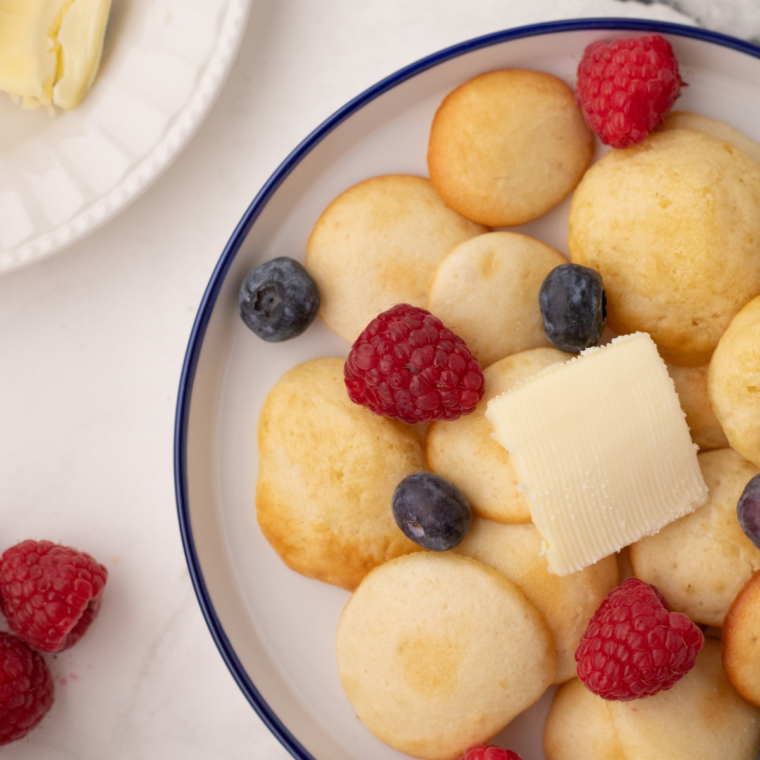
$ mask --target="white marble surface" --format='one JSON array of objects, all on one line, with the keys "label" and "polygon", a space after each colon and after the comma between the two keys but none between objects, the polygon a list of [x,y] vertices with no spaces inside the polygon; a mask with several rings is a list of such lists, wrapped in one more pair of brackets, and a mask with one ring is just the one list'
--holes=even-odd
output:
[{"label": "white marble surface", "polygon": [[173,491],[172,440],[177,386],[188,335],[205,285],[229,235],[255,193],[294,146],[335,109],[379,79],[437,49],[477,35],[529,23],[584,16],[643,17],[693,23],[686,12],[709,27],[751,38],[760,37],[756,0],[717,6],[698,0],[677,0],[681,12],[665,5],[609,0],[406,0],[254,0],[240,54],[213,110],[182,155],[146,194],[105,227],[56,256],[0,278],[0,551],[25,537],[45,538],[81,547],[107,565],[110,575],[100,616],[82,641],[59,657],[47,657],[56,682],[56,700],[50,715],[25,739],[0,749],[3,760],[111,759],[280,758],[289,757],[250,708],[218,655],[196,602],[181,547]]}]

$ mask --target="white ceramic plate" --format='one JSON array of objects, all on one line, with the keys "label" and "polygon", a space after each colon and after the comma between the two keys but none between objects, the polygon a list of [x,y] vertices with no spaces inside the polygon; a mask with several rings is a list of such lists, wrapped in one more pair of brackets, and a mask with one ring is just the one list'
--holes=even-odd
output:
[{"label": "white ceramic plate", "polygon": [[180,152],[206,114],[222,84],[236,52],[246,24],[250,0],[113,0],[100,71],[90,93],[76,110],[51,115],[43,109],[28,112],[15,105],[6,94],[0,92],[0,273],[15,269],[60,250],[112,218],[149,186]]},{"label": "white ceramic plate", "polygon": [[[760,49],[739,41],[693,28],[650,22],[605,19],[554,23],[513,30],[468,42],[428,58],[379,83],[335,114],[290,155],[254,200],[223,253],[203,299],[190,340],[179,395],[176,432],[176,480],[179,516],[189,567],[203,611],[222,656],[250,703],[296,758],[387,760],[403,757],[372,736],[358,721],[340,686],[335,663],[334,636],[339,615],[349,595],[341,589],[304,578],[285,567],[260,533],[253,513],[257,462],[256,427],[259,408],[272,385],[290,366],[313,357],[346,354],[349,346],[318,321],[296,340],[280,344],[263,343],[244,327],[236,312],[237,291],[245,274],[261,261],[285,254],[302,259],[307,238],[322,209],[341,191],[370,176],[395,172],[425,174],[428,130],[436,107],[449,91],[472,76],[489,69],[514,67],[542,69],[573,83],[582,49],[593,40],[655,30],[670,39],[680,62],[682,75],[688,84],[676,106],[723,119],[760,141]],[[542,730],[552,692],[511,724],[495,740],[521,753],[525,760],[543,759]],[[521,230],[565,251],[567,202]]]}]

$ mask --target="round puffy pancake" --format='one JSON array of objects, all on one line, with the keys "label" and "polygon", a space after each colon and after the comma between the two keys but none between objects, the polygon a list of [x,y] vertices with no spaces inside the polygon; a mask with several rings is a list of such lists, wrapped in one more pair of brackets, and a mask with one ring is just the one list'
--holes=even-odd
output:
[{"label": "round puffy pancake", "polygon": [[683,612],[696,622],[708,625],[721,626],[729,607],[744,584],[760,566],[760,551],[742,531],[736,515],[736,504],[746,484],[760,470],[732,449],[720,449],[698,454],[700,468],[709,492],[708,501],[692,513],[672,522],[655,535],[643,538],[631,546],[631,559],[636,576],[658,588],[673,611]]},{"label": "round puffy pancake", "polygon": [[568,247],[572,261],[596,269],[603,277],[607,298],[608,324],[618,335],[644,330],[651,335],[666,363],[695,367],[707,364],[718,340],[737,311],[760,291],[760,165],[729,144],[699,132],[678,129],[653,134],[632,148],[610,151],[586,173],[573,196],[569,216]]},{"label": "round puffy pancake", "polygon": [[577,679],[562,686],[555,696],[545,727],[544,747],[547,760],[648,760],[656,758],[671,760],[715,760],[721,758],[736,760],[756,760],[760,739],[760,711],[743,700],[730,685],[721,666],[721,647],[718,641],[707,639],[693,669],[670,689],[647,698],[625,702],[606,701],[593,694]]},{"label": "round puffy pancake", "polygon": [[554,267],[567,262],[566,258],[554,248],[525,235],[511,232],[498,231],[478,236],[459,244],[439,266],[431,288],[427,308],[447,326],[463,339],[483,367],[512,354],[532,348],[552,346],[545,334],[538,299],[539,290],[544,279]]},{"label": "round puffy pancake", "polygon": [[698,131],[716,138],[739,148],[751,158],[760,164],[760,145],[723,121],[690,111],[670,111],[656,130],[661,131],[672,129],[688,129]]},{"label": "round puffy pancake", "polygon": [[421,549],[401,533],[392,516],[391,501],[395,486],[410,473],[427,470],[421,437],[413,427],[379,416],[349,400],[343,380],[343,358],[319,358],[298,365],[281,377],[269,393],[261,410],[258,429],[259,467],[256,494],[257,519],[264,535],[284,562],[292,569],[304,575],[353,590],[371,568],[394,557]]},{"label": "round puffy pancake", "polygon": [[512,69],[484,73],[461,85],[446,97],[435,114],[430,133],[427,161],[432,182],[447,204],[468,218],[492,226],[505,227],[518,225],[539,217],[566,197],[578,183],[593,157],[593,136],[584,121],[571,87],[549,73]]},{"label": "round puffy pancake", "polygon": [[339,675],[348,698],[358,717],[374,735],[401,752],[429,760],[453,760],[471,745],[486,741],[539,698],[552,681],[555,667],[552,637],[541,616],[514,584],[497,571],[471,559],[447,553],[422,552],[402,557],[375,568],[364,580],[345,606],[338,626],[336,642]]},{"label": "round puffy pancake", "polygon": [[438,266],[457,244],[476,235],[486,232],[487,228],[466,219],[447,206],[426,178],[409,175],[386,175],[365,180],[342,193],[327,207],[318,220],[307,242],[306,267],[317,283],[321,296],[320,316],[330,328],[351,343],[378,314],[400,302],[425,308],[430,287]]},{"label": "round puffy pancake", "polygon": [[549,573],[546,559],[541,554],[542,538],[533,523],[506,525],[476,517],[467,536],[453,551],[458,554],[471,557],[501,572],[519,587],[544,618],[553,636],[556,659],[556,670],[553,683],[562,683],[576,675],[575,650],[592,617],[609,592],[618,584],[618,566],[616,555],[608,556],[581,570],[566,576],[559,576]]},{"label": "round puffy pancake", "polygon": [[725,619],[722,631],[723,665],[728,679],[740,695],[750,703],[760,707],[760,572],[756,572],[747,582],[733,602]]},{"label": "round puffy pancake", "polygon": [[426,443],[426,454],[429,466],[432,471],[457,485],[467,497],[474,514],[502,523],[526,523],[531,521],[529,500],[518,488],[518,482],[507,451],[492,438],[493,427],[485,415],[488,400],[505,392],[521,381],[552,364],[569,360],[573,356],[553,348],[537,348],[504,358],[484,370],[485,388],[484,395],[473,412],[454,421],[434,422],[429,428]]},{"label": "round puffy pancake", "polygon": [[760,296],[745,305],[732,321],[720,341],[708,367],[708,392],[713,407],[731,446],[760,468]]},{"label": "round puffy pancake", "polygon": [[729,442],[712,407],[707,389],[708,373],[707,365],[699,367],[681,367],[673,365],[668,365],[668,372],[672,379],[693,440],[701,450],[709,450],[728,447]]}]

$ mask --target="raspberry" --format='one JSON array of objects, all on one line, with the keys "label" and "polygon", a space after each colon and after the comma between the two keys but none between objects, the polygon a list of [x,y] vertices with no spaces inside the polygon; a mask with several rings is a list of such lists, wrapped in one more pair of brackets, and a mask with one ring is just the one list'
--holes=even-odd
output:
[{"label": "raspberry", "polygon": [[512,750],[508,750],[492,745],[477,744],[467,749],[460,760],[521,760],[520,756]]},{"label": "raspberry", "polygon": [[440,320],[424,309],[405,304],[399,304],[377,316],[359,336],[352,347],[345,365],[344,374],[349,396],[355,403],[366,406],[375,413],[412,424],[441,420],[453,420],[472,411],[484,394],[484,380],[480,364],[472,355],[463,340],[444,326]]},{"label": "raspberry", "polygon": [[600,138],[602,142],[614,148],[626,148],[641,141],[660,123],[675,101],[685,83],[681,80],[676,59],[671,46],[662,36],[654,35],[619,39],[612,42],[597,41],[588,46],[579,65],[576,89],[576,96],[587,124]]},{"label": "raspberry", "polygon": [[684,614],[668,611],[664,598],[655,587],[635,578],[629,578],[620,586],[612,590],[596,612],[582,638],[575,654],[578,675],[590,691],[608,700],[628,701],[652,695],[670,688],[691,669],[704,642],[702,631]]},{"label": "raspberry", "polygon": [[41,655],[31,649],[14,635],[2,632],[0,636],[0,746],[21,738],[34,729],[53,705],[53,682],[47,666]]},{"label": "raspberry", "polygon": [[86,553],[47,541],[26,540],[8,549],[0,559],[0,604],[10,627],[19,637],[33,648],[41,651],[55,653],[67,649],[79,640],[99,611],[102,594],[107,578],[107,570]]}]

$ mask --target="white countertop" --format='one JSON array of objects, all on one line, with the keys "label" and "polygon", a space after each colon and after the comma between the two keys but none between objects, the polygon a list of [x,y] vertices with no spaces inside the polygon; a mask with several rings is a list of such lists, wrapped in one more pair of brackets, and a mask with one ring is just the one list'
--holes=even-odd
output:
[{"label": "white countertop", "polygon": [[[53,257],[0,277],[0,551],[25,538],[49,539],[85,549],[106,566],[110,574],[100,615],[86,636],[69,651],[48,659],[57,693],[51,713],[28,737],[1,749],[2,760],[106,759],[280,758],[290,757],[251,709],[220,658],[199,609],[183,556],[175,505],[172,460],[175,403],[182,362],[194,316],[211,272],[230,234],[256,192],[297,143],[341,105],[384,76],[436,50],[474,36],[524,24],[584,16],[646,17],[688,23],[694,20],[664,5],[612,0],[390,0],[255,0],[237,60],[211,112],[180,157],[144,195],[106,226]],[[673,2],[710,28],[750,38],[760,38],[758,0],[715,4],[703,0]]]}]

